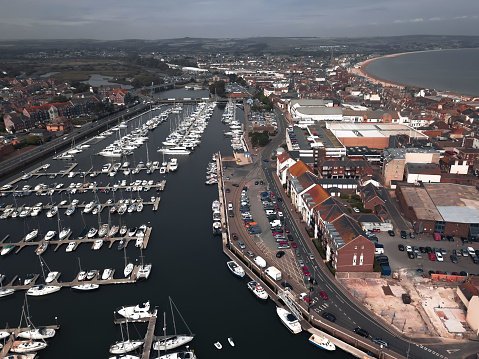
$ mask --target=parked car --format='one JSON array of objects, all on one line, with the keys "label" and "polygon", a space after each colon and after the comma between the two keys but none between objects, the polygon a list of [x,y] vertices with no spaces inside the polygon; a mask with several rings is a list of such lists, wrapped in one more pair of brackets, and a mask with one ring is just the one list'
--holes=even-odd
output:
[{"label": "parked car", "polygon": [[249,249],[246,253],[248,256],[253,257],[254,255],[255,254],[251,251]]},{"label": "parked car", "polygon": [[398,244],[398,250],[400,251],[404,251],[405,249],[404,245],[402,244]]},{"label": "parked car", "polygon": [[303,265],[302,270],[304,274],[304,275],[309,276],[310,274],[310,273],[307,267],[305,265],[304,267]]},{"label": "parked car", "polygon": [[414,259],[415,257],[415,256],[414,252],[410,251],[408,251],[407,254],[409,259]]},{"label": "parked car", "polygon": [[241,249],[245,249],[246,248],[245,244],[241,241],[236,242],[238,243],[238,245]]},{"label": "parked car", "polygon": [[291,242],[291,247],[293,248],[297,248],[297,244],[295,242]]},{"label": "parked car", "polygon": [[359,213],[360,211],[357,207],[353,207],[353,211],[356,213]]},{"label": "parked car", "polygon": [[440,252],[436,252],[435,254],[436,258],[437,261],[442,262],[443,262],[444,259],[443,258],[442,254]]},{"label": "parked car", "polygon": [[402,230],[400,231],[400,235],[402,239],[406,239],[407,237],[406,231]]},{"label": "parked car", "polygon": [[236,233],[232,233],[232,235],[231,235],[233,240],[238,240],[238,235]]},{"label": "parked car", "polygon": [[279,251],[276,253],[276,257],[278,258],[282,258],[280,257],[284,256],[285,252],[283,251]]},{"label": "parked car", "polygon": [[328,312],[324,312],[323,314],[322,312],[322,317],[325,319],[330,320],[328,321],[335,322],[336,320],[335,314],[334,316],[333,314]]},{"label": "parked car", "polygon": [[450,259],[452,263],[456,264],[458,263],[458,259],[456,255],[452,254],[451,256],[450,254]]},{"label": "parked car", "polygon": [[392,230],[388,230],[388,234],[392,237],[396,236],[395,235],[395,232]]},{"label": "parked car", "polygon": [[413,238],[414,240],[415,236],[414,232],[410,232],[409,235],[412,240]]},{"label": "parked car", "polygon": [[429,260],[434,261],[436,260],[436,257],[434,253],[431,252],[427,255],[429,256]]}]

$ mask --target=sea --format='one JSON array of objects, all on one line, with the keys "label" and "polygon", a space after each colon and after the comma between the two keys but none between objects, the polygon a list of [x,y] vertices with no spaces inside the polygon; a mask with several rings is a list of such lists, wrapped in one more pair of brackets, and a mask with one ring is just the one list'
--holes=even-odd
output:
[{"label": "sea", "polygon": [[[49,346],[38,354],[43,358],[108,358],[110,345],[128,335],[132,339],[144,338],[147,324],[131,324],[124,328],[114,324],[114,310],[124,305],[134,305],[148,301],[159,311],[155,334],[163,335],[163,312],[167,313],[166,332],[173,333],[172,315],[168,306],[170,296],[187,325],[176,314],[175,319],[177,332],[188,332],[186,325],[197,335],[190,345],[199,359],[226,358],[275,358],[314,357],[346,359],[352,356],[338,349],[334,352],[325,352],[308,343],[309,333],[291,334],[278,319],[273,301],[263,303],[256,299],[246,287],[247,279],[242,280],[233,276],[226,267],[227,257],[223,252],[220,237],[212,234],[211,202],[218,197],[217,187],[204,185],[207,164],[211,161],[212,154],[219,151],[225,156],[232,156],[229,138],[222,136],[227,127],[221,123],[222,108],[216,107],[199,147],[189,156],[176,156],[179,161],[179,170],[162,176],[158,171],[149,176],[143,171],[127,179],[121,172],[113,178],[102,174],[92,179],[103,185],[125,178],[129,182],[139,179],[167,180],[165,191],[159,193],[161,200],[158,211],[153,213],[151,206],[145,206],[143,212],[109,216],[106,210],[99,216],[77,213],[69,218],[60,211],[61,226],[70,226],[75,238],[84,227],[98,226],[99,223],[124,224],[130,227],[146,224],[153,227],[148,247],[143,252],[145,262],[154,264],[149,280],[134,284],[104,285],[92,292],[76,293],[67,288],[43,297],[28,297],[28,308],[32,323],[37,326],[59,323],[60,328],[53,339],[48,340]],[[43,256],[49,270],[62,272],[59,281],[71,281],[81,268],[94,269],[115,268],[115,277],[121,277],[124,266],[124,252],[104,245],[99,251],[93,251],[89,244],[81,244],[74,252],[66,253],[64,244],[57,252],[51,245]],[[58,228],[57,218],[48,219],[43,211],[39,217],[23,219],[6,219],[1,222],[1,238],[10,235],[6,242],[18,242],[35,227],[43,233]],[[149,141],[141,147],[128,159],[133,166],[140,161],[163,161],[162,155],[157,152],[175,122],[192,109],[185,108],[182,114],[170,114],[168,121],[149,132]],[[22,279],[29,273],[41,273],[39,258],[34,253],[34,247],[24,247],[20,253],[0,257],[0,273],[6,274],[9,282],[16,274]],[[0,327],[18,327],[25,297],[24,290],[0,300]],[[75,171],[99,170],[109,159],[93,155],[117,138],[112,135],[77,155]],[[28,184],[84,182],[79,176],[72,178],[58,176],[54,179],[31,177]],[[70,196],[55,194],[51,199],[56,202],[78,198],[80,202],[93,200],[95,195],[91,192]],[[50,197],[32,196],[17,198],[17,205],[50,202]],[[132,241],[125,251],[129,260],[139,264],[140,252]],[[47,159],[41,163],[51,163],[50,171],[60,171],[70,166],[70,162]],[[174,90],[176,97],[203,97],[200,92]],[[151,116],[147,114],[129,122],[129,131]],[[114,193],[115,201],[137,195],[130,192],[118,191]],[[113,197],[113,193],[106,194],[98,192],[98,198],[102,203]],[[151,190],[140,194],[146,200],[157,193]],[[0,199],[7,204],[14,203],[13,196]],[[222,350],[216,349],[213,344],[218,341],[224,345]],[[231,347],[227,341],[228,336],[233,338],[236,347]],[[172,93],[159,93],[158,97],[173,97]],[[237,118],[244,118],[242,110],[238,109]],[[38,163],[28,169],[38,168]],[[152,358],[159,354],[152,352]],[[155,110],[153,116],[161,111]]]},{"label": "sea", "polygon": [[385,57],[372,61],[367,67],[367,71],[371,74],[380,78],[402,84],[444,91],[448,91],[460,94],[475,96],[479,96],[479,68],[477,65],[477,59],[479,56],[479,48],[471,48],[469,49],[461,49],[441,50],[418,52],[400,55],[393,57]]}]

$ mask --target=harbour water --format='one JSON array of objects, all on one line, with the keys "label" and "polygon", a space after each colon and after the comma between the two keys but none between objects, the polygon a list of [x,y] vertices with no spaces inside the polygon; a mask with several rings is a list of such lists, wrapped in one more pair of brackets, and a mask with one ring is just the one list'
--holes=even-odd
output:
[{"label": "harbour water", "polygon": [[114,78],[112,77],[99,74],[90,74],[90,77],[88,81],[86,81],[82,82],[90,85],[94,87],[98,87],[104,85],[119,85],[124,89],[132,89],[132,86],[128,85],[121,84],[121,85],[114,82],[110,82],[110,80]]},{"label": "harbour water", "polygon": [[479,77],[479,69],[477,66],[476,60],[479,55],[479,48],[472,49],[462,49],[431,51],[411,53],[392,57],[385,57],[372,61],[367,67],[367,71],[371,74],[380,78],[402,84],[415,86],[475,96],[479,96],[479,84],[477,80]]},{"label": "harbour water", "polygon": [[[214,152],[221,151],[224,156],[233,154],[228,139],[223,136],[224,125],[220,122],[222,110],[216,108],[200,144],[190,156],[176,156],[179,160],[179,171],[165,175],[167,182],[165,191],[159,193],[161,200],[157,213],[146,205],[143,212],[122,215],[122,222],[130,227],[148,223],[154,228],[147,249],[143,251],[145,261],[154,264],[149,280],[137,284],[101,286],[96,292],[76,293],[65,288],[54,294],[27,300],[34,325],[59,324],[61,328],[48,347],[40,353],[42,358],[104,358],[109,356],[108,350],[110,345],[122,339],[119,325],[113,325],[113,310],[124,305],[134,305],[149,300],[161,312],[166,311],[170,295],[190,328],[197,335],[190,345],[200,358],[290,358],[299,356],[333,358],[352,358],[342,351],[324,352],[308,343],[309,333],[293,335],[282,325],[276,314],[274,303],[260,303],[247,289],[245,280],[237,280],[226,267],[227,258],[222,252],[220,239],[212,234],[211,203],[217,196],[217,186],[205,186],[205,169]],[[114,246],[110,249],[105,245],[98,251],[93,251],[90,245],[82,244],[74,252],[66,253],[64,244],[56,253],[49,247],[43,257],[50,269],[61,272],[60,280],[69,281],[79,272],[78,256],[83,268],[94,269],[115,268],[119,277],[124,265],[123,253]],[[2,236],[11,235],[7,241],[17,242],[34,227],[44,232],[57,229],[57,219],[47,219],[44,210],[38,218],[6,219],[1,222]],[[39,261],[32,248],[25,248],[18,254],[12,253],[0,259],[0,273],[6,273],[10,281],[17,273],[22,279],[29,273],[40,273]],[[171,114],[168,121],[148,133],[150,140],[127,159],[133,164],[147,161],[147,147],[150,161],[163,161],[157,150],[170,131],[170,125],[178,115]],[[1,299],[0,326],[17,327],[25,292],[19,292]],[[76,170],[100,169],[109,159],[92,155],[115,140],[115,134],[75,156]],[[98,226],[98,217],[91,214],[82,215],[78,212],[71,217],[67,217],[60,210],[61,226],[70,226],[77,237],[84,226]],[[128,183],[138,179],[152,179],[157,182],[164,178],[157,170],[151,176],[142,171],[130,179],[119,172],[113,179],[104,174],[85,180],[105,184],[126,178]],[[84,180],[78,176],[71,178],[58,176],[54,179],[29,179],[29,184],[62,182],[66,185]],[[50,202],[49,196],[30,196],[16,199],[18,205]],[[146,332],[146,324],[129,325],[130,338],[143,338]],[[90,192],[68,197],[55,194],[52,201],[77,198],[82,202],[94,199],[94,194]],[[70,166],[68,161],[46,160],[50,165],[49,172],[60,171]],[[126,251],[130,260],[139,261],[140,252],[131,242]],[[116,191],[114,200],[138,196],[130,192]],[[158,316],[156,335],[162,335],[162,315]],[[113,194],[98,193],[99,202],[105,202]],[[101,223],[108,223],[108,210],[101,213]],[[140,193],[145,200],[157,194],[152,191]],[[119,224],[119,215],[111,215],[111,224]],[[227,342],[227,337],[233,337],[236,345],[233,349]],[[213,344],[217,340],[223,344],[223,350],[217,350]],[[13,203],[13,196],[0,199],[0,202]],[[136,126],[140,120],[132,120],[128,127]],[[177,329],[185,331],[176,317]],[[172,332],[171,322],[166,330]]]}]

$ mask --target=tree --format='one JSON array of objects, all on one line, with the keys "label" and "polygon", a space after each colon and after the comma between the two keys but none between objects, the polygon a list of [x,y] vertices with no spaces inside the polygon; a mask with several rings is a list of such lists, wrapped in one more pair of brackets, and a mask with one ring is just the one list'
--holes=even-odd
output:
[{"label": "tree", "polygon": [[48,102],[51,103],[64,103],[68,101],[68,99],[67,97],[63,95],[58,95],[60,96],[55,96]]},{"label": "tree", "polygon": [[39,136],[33,135],[29,135],[26,140],[28,145],[40,145],[41,143],[41,138],[40,140]]},{"label": "tree", "polygon": [[209,87],[209,89],[210,93],[215,94],[221,97],[224,96],[225,92],[225,82],[222,80],[218,81],[216,81],[212,84]]}]

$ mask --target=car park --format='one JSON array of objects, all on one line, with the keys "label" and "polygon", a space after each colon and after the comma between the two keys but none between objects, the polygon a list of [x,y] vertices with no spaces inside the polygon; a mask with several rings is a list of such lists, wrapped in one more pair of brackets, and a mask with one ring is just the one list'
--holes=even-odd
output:
[{"label": "car park", "polygon": [[366,338],[370,337],[369,336],[369,334],[366,330],[359,327],[356,328],[352,330],[357,334]]},{"label": "car park", "polygon": [[336,317],[331,313],[327,312],[323,312],[325,313],[322,313],[322,318],[327,319],[329,321],[334,322],[336,321]]}]

